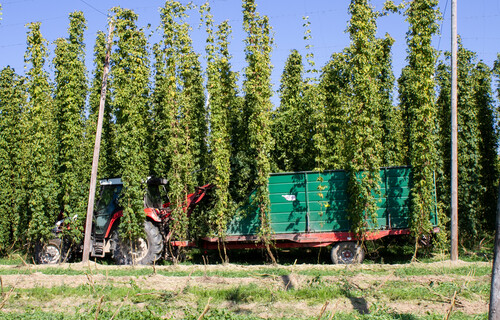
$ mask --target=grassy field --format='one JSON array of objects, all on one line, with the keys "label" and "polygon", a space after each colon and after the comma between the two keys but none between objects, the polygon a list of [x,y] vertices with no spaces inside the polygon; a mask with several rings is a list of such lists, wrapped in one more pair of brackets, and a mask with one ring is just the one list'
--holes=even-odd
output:
[{"label": "grassy field", "polygon": [[345,266],[308,264],[272,265],[209,264],[120,267],[95,263],[85,265],[77,263],[54,266],[37,266],[18,260],[1,260],[0,272],[1,286],[0,319],[264,319],[447,319],[487,319],[491,272],[491,262],[460,262],[452,264],[448,261],[405,264],[368,264]]}]

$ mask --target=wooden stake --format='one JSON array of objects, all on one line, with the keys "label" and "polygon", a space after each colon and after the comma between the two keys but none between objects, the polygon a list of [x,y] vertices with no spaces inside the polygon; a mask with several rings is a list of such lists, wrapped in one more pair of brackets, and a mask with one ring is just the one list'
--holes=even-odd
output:
[{"label": "wooden stake", "polygon": [[326,310],[327,307],[329,303],[330,302],[326,301],[321,310],[320,315],[319,314],[318,320],[322,320],[321,319],[323,315]]},{"label": "wooden stake", "polygon": [[3,299],[0,304],[0,310],[3,309],[3,308],[10,297],[12,293],[16,288],[19,280],[20,278],[20,276],[18,276],[16,280],[16,281],[13,286],[9,291],[8,293],[3,296]]},{"label": "wooden stake", "polygon": [[454,307],[455,303],[456,300],[455,300],[457,292],[456,289],[455,291],[450,304],[450,308],[447,315],[446,316],[444,320],[449,320],[450,317]]},{"label": "wooden stake", "polygon": [[98,318],[98,316],[100,311],[104,296],[101,296],[99,301],[95,315],[95,320],[99,319]]},{"label": "wooden stake", "polygon": [[117,309],[113,314],[111,318],[109,319],[112,320],[115,318],[115,317],[119,312],[122,307],[127,299],[128,299],[128,293],[127,295],[123,300],[120,305]]},{"label": "wooden stake", "polygon": [[496,218],[496,230],[494,250],[494,258],[492,270],[492,274],[490,296],[489,316],[489,320],[497,320],[500,316],[500,255],[499,257],[500,251],[500,185],[498,188],[498,194]]},{"label": "wooden stake", "polygon": [[451,3],[452,8],[451,13],[452,17],[451,56],[451,118],[451,222],[450,220],[451,228],[451,248],[450,257],[451,261],[458,261],[458,166],[457,162],[458,152],[457,142],[458,138],[457,133],[457,50],[458,45],[457,42],[457,0],[452,0]]},{"label": "wooden stake", "polygon": [[339,300],[337,300],[332,310],[332,312],[329,318],[329,320],[332,320],[334,318],[336,311],[336,309],[339,303]]},{"label": "wooden stake", "polygon": [[202,313],[198,318],[198,320],[204,319],[203,318],[208,311],[210,307],[209,305],[211,300],[211,297],[209,297],[208,301]]},{"label": "wooden stake", "polygon": [[107,80],[109,69],[109,64],[111,51],[112,35],[114,27],[114,20],[110,21],[107,43],[107,47],[104,67],[100,101],[96,134],[93,158],[91,177],[89,192],[89,196],[86,221],[84,242],[82,258],[82,262],[85,263],[89,261],[92,225],[96,187],[97,177],[97,173],[99,158],[103,120],[105,100],[106,98]]}]

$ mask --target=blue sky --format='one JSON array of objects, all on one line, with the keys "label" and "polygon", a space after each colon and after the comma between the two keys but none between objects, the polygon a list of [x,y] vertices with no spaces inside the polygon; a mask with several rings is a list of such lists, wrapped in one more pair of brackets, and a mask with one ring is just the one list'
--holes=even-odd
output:
[{"label": "blue sky", "polygon": [[[138,26],[152,25],[146,33],[151,34],[150,44],[159,40],[157,28],[160,20],[158,9],[165,1],[153,0],[144,1],[118,0],[8,0],[0,2],[2,6],[2,19],[0,23],[0,68],[10,65],[19,73],[24,74],[24,54],[26,47],[26,23],[40,21],[42,34],[50,43],[51,61],[53,57],[53,42],[57,37],[67,37],[68,13],[79,10],[83,11],[88,23],[85,39],[87,47],[87,65],[90,72],[92,68],[92,53],[97,30],[106,30],[108,10],[115,6],[132,9],[139,15]],[[349,38],[345,31],[349,17],[347,13],[348,0],[256,0],[258,12],[268,15],[274,31],[275,45],[272,55],[273,70],[272,81],[276,91],[279,87],[279,80],[287,57],[292,49],[297,49],[305,55],[304,29],[302,17],[308,16],[311,23],[313,50],[317,67],[321,69],[332,53],[340,51],[349,44]],[[500,0],[482,0],[468,1],[458,0],[458,31],[462,38],[465,47],[477,53],[479,58],[491,67],[500,49]],[[241,0],[211,0],[212,11],[216,23],[228,19],[233,29],[233,33],[230,49],[233,56],[233,70],[241,72],[245,66],[243,41],[245,37],[242,26]],[[408,26],[403,15],[391,15],[378,19],[378,34],[381,38],[385,33],[389,33],[396,41],[393,47],[393,61],[394,73],[398,76],[405,64],[406,52],[405,36]],[[441,35],[435,37],[434,46],[440,50],[450,50],[450,22],[451,0],[441,0],[439,4],[444,19],[440,22],[442,30]],[[191,33],[195,49],[199,54],[204,54],[205,36],[204,29],[199,29],[199,13],[195,10],[190,13],[190,23],[193,29]],[[371,2],[376,9],[381,9],[384,1],[376,0]],[[194,0],[195,4],[200,5],[206,1]],[[273,102],[278,101],[276,94]]]}]

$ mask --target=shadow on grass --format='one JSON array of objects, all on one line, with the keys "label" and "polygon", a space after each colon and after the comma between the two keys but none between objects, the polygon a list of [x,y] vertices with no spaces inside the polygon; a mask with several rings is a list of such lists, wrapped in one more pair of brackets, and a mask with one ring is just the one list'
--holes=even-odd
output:
[{"label": "shadow on grass", "polygon": [[352,305],[354,310],[363,315],[368,314],[370,313],[367,302],[364,297],[359,298],[355,297],[348,297]]}]

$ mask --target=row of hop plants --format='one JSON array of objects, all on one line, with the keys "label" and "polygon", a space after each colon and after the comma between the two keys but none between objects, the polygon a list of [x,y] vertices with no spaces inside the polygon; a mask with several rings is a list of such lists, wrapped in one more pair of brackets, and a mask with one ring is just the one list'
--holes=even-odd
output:
[{"label": "row of hop plants", "polygon": [[[198,8],[206,30],[206,49],[203,55],[194,51],[187,19],[194,6],[168,0],[160,11],[161,41],[151,45],[144,29],[137,26],[138,16],[131,9],[111,8],[114,30],[109,89],[106,101],[99,171],[101,177],[122,176],[126,189],[121,205],[125,208],[121,232],[131,239],[141,235],[143,219],[141,179],[149,174],[169,178],[168,195],[175,209],[196,186],[211,181],[217,186],[213,209],[197,211],[190,220],[182,209],[173,210],[174,223],[171,227],[178,239],[198,235],[218,236],[223,247],[226,229],[236,210],[255,191],[252,201],[260,220],[258,235],[272,258],[270,207],[267,179],[271,172],[337,169],[346,169],[349,175],[348,189],[350,196],[348,212],[352,231],[362,235],[367,231],[367,221],[374,218],[378,206],[374,196],[379,192],[379,167],[409,164],[414,169],[410,225],[415,240],[431,232],[429,213],[434,205],[434,178],[436,174],[441,223],[446,223],[446,204],[449,196],[448,117],[449,66],[444,59],[437,67],[438,53],[431,45],[432,36],[437,33],[439,14],[436,0],[416,0],[397,6],[389,2],[380,12],[375,11],[368,0],[352,0],[348,8],[351,18],[347,27],[351,45],[336,54],[319,70],[315,68],[309,20],[304,19],[307,71],[298,50],[292,51],[284,67],[279,91],[280,105],[273,109],[270,58],[274,42],[269,18],[258,13],[255,0],[242,0],[246,63],[241,89],[237,85],[240,75],[232,69],[230,47],[231,27],[227,20],[216,25],[208,3]],[[50,228],[60,211],[67,216],[79,215],[71,238],[80,242],[84,219],[105,52],[105,34],[98,33],[94,48],[94,68],[90,82],[84,62],[86,20],[81,12],[70,13],[68,37],[55,40],[53,84],[47,72],[48,48],[38,23],[28,24],[26,59],[27,73],[21,76],[8,66],[0,73],[0,149],[2,200],[0,204],[0,251],[4,253],[50,237]],[[459,120],[464,129],[460,131],[461,188],[459,192],[460,228],[471,235],[469,245],[481,238],[493,225],[498,170],[496,152],[498,138],[495,120],[496,111],[491,86],[492,72],[499,76],[499,62],[492,69],[478,61],[475,54],[461,47],[459,82]],[[391,47],[395,41],[389,36],[376,38],[378,16],[402,13],[409,23],[407,64],[398,80],[399,104],[395,106],[393,94],[396,80],[392,71]]]}]

